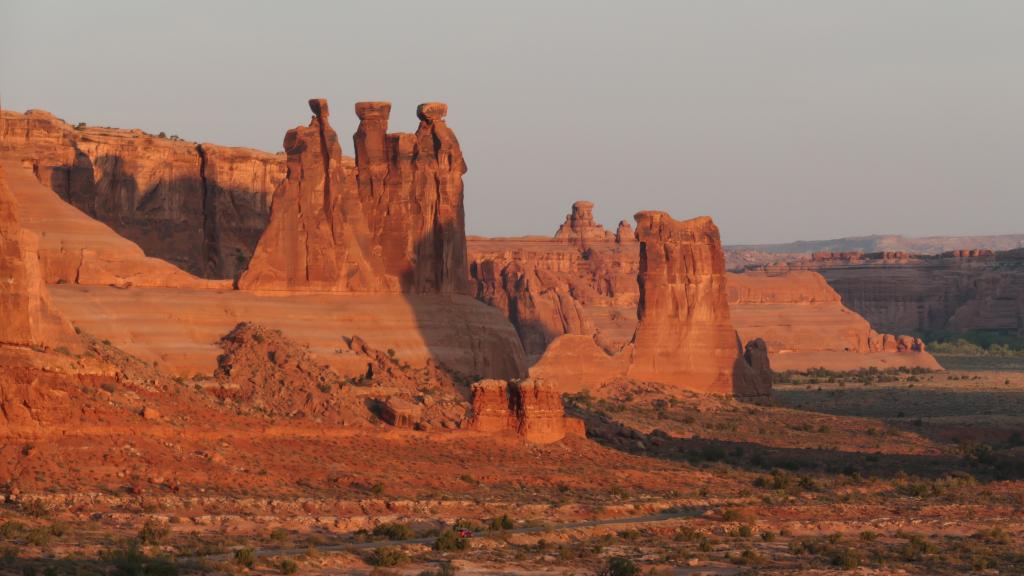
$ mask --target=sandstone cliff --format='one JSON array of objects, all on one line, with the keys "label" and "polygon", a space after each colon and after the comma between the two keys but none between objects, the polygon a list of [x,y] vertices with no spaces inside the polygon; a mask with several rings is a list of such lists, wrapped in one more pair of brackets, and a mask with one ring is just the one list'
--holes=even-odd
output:
[{"label": "sandstone cliff", "polygon": [[550,385],[535,379],[529,379],[520,381],[484,380],[472,385],[473,400],[470,427],[475,430],[491,433],[513,432],[530,443],[549,443],[559,441],[567,435],[584,435],[585,431],[581,421],[565,416],[560,392]]},{"label": "sandstone cliff", "polygon": [[56,309],[53,305],[41,274],[37,252],[37,238],[33,233],[21,228],[17,212],[17,202],[8,188],[4,168],[0,165],[0,344],[53,347],[77,345],[71,325]]},{"label": "sandstone cliff", "polygon": [[285,176],[284,156],[249,149],[200,144],[131,130],[78,126],[73,127],[45,111],[31,110],[24,114],[2,111],[3,121],[0,125],[0,155],[28,163],[41,183],[53,189],[59,196],[92,217],[112,227],[117,233],[138,244],[147,255],[161,258],[201,277],[233,279],[245,266],[267,222],[272,193]]}]

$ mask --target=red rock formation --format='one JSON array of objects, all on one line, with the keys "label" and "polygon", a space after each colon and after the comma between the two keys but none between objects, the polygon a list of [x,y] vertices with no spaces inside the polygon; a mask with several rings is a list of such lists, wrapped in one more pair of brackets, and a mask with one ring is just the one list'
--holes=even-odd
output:
[{"label": "red rock formation", "polygon": [[661,212],[640,212],[636,216],[640,255],[638,326],[634,336],[631,364],[626,374],[633,379],[655,381],[678,386],[693,391],[741,395],[759,395],[762,389],[748,364],[743,361],[738,338],[731,322],[727,298],[724,258],[718,230],[710,218],[702,217],[680,222]]},{"label": "red rock formation", "polygon": [[588,201],[577,201],[572,206],[572,212],[567,216],[565,221],[556,232],[555,239],[573,242],[583,245],[596,241],[601,242],[611,240],[615,237],[595,221],[592,213],[593,203]]},{"label": "red rock formation", "polygon": [[856,259],[846,257],[802,260],[788,263],[791,269],[815,270],[823,276],[842,298],[844,304],[864,317],[878,330],[901,333],[916,333],[938,331],[951,333],[977,331],[997,332],[1018,337],[1024,336],[1024,261],[1013,256],[1013,251],[1000,252],[978,249],[962,249],[935,255],[920,254],[897,258],[882,252],[865,254]]},{"label": "red rock formation", "polygon": [[[841,370],[872,366],[883,367],[903,366],[939,369],[938,363],[928,354],[924,353],[924,344],[913,338],[878,334],[863,318],[843,305],[839,296],[818,272],[795,270],[783,272],[754,271],[728,275],[729,303],[734,325],[743,339],[764,338],[773,354],[773,365],[778,370],[802,370],[819,367]],[[916,354],[895,354],[898,352],[912,352]]]},{"label": "red rock formation", "polygon": [[457,138],[444,120],[448,106],[440,103],[421,104],[418,108],[419,128],[415,134],[400,133],[388,134],[387,129],[391,105],[386,102],[360,102],[355,105],[361,123],[354,137],[359,195],[366,208],[374,246],[379,246],[387,273],[398,278],[404,292],[470,294],[465,234],[462,176],[467,169]]},{"label": "red rock formation", "polygon": [[592,335],[565,334],[555,339],[545,351],[539,361],[530,368],[529,375],[554,384],[561,393],[573,393],[594,389],[608,381],[617,377],[625,376],[629,361],[628,353],[610,354],[597,344]]},{"label": "red rock formation", "polygon": [[563,334],[589,334],[593,332],[593,327],[584,315],[582,304],[572,296],[570,286],[553,274],[536,266],[513,261],[507,263],[499,269],[500,262],[493,260],[485,260],[476,264],[473,271],[478,282],[478,299],[502,310],[514,325],[530,361],[538,359],[551,341]]},{"label": "red rock formation", "polygon": [[636,241],[635,234],[630,223],[625,220],[619,221],[619,223],[615,233],[615,239],[616,243],[631,243]]},{"label": "red rock formation", "polygon": [[483,380],[472,385],[473,401],[473,414],[469,427],[479,431],[491,433],[513,432],[524,438],[527,442],[545,444],[559,441],[567,435],[584,435],[585,431],[580,420],[565,417],[561,396],[552,386],[538,380],[530,379],[521,381]]},{"label": "red rock formation", "polygon": [[23,228],[33,232],[39,237],[38,256],[44,282],[51,284],[73,284],[126,287],[131,286],[153,286],[205,288],[209,287],[230,288],[230,282],[200,279],[163,260],[147,257],[137,245],[119,235],[108,226],[92,218],[63,200],[54,192],[37,181],[30,171],[17,162],[0,160],[6,171],[10,188],[18,203],[18,216]]},{"label": "red rock formation", "polygon": [[0,112],[4,121],[0,126],[0,155],[30,163],[37,178],[73,205],[140,245],[147,255],[159,257],[197,275],[212,278],[234,278],[246,264],[268,219],[271,195],[285,174],[284,156],[242,148],[230,148],[147,134],[138,130],[70,126],[49,113],[34,110],[23,114]]},{"label": "red rock formation", "polygon": [[275,193],[269,225],[261,238],[248,268],[238,280],[238,288],[247,290],[338,292],[372,292],[394,290],[384,273],[382,260],[371,248],[369,230],[359,195],[349,187],[337,135],[328,122],[329,112],[326,100],[309,101],[314,114],[309,126],[292,129],[286,135],[284,145],[288,160],[288,176]]},{"label": "red rock formation", "polygon": [[37,240],[34,234],[21,228],[17,214],[16,200],[8,189],[4,169],[0,165],[0,344],[7,344],[54,347],[75,344],[74,332],[69,322],[63,318],[50,301],[49,294],[41,276],[37,251]]}]

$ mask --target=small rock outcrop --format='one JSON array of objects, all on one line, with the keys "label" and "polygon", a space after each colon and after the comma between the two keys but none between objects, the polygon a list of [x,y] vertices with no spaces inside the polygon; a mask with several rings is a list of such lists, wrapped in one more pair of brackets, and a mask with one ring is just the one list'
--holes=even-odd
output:
[{"label": "small rock outcrop", "polygon": [[618,225],[615,234],[615,242],[620,244],[627,243],[625,244],[636,242],[635,233],[630,223],[625,220],[621,220]]},{"label": "small rock outcrop", "polygon": [[633,379],[661,382],[694,391],[759,397],[762,389],[751,366],[744,361],[737,334],[731,322],[727,296],[724,257],[718,229],[709,217],[700,217],[685,221],[676,221],[664,212],[638,212],[636,234],[640,244],[638,325],[633,338],[632,356],[627,375]]},{"label": "small rock outcrop", "polygon": [[317,417],[344,424],[366,423],[370,413],[359,399],[345,393],[345,381],[335,372],[317,360],[307,349],[283,335],[280,331],[249,323],[241,323],[222,338],[220,344],[224,353],[218,358],[218,366],[213,376],[218,385],[214,392],[217,396],[233,402],[240,413],[247,414],[259,413],[277,417]]},{"label": "small rock outcrop", "polygon": [[489,380],[480,381],[472,385],[473,403],[473,412],[470,422],[470,428],[483,432],[494,433],[512,432],[524,438],[527,442],[542,444],[556,442],[568,435],[585,435],[581,420],[565,417],[561,396],[552,386],[536,379],[528,379],[519,381]]},{"label": "small rock outcrop", "polygon": [[0,166],[0,344],[55,347],[74,344],[76,340],[72,326],[52,304],[41,274],[37,252],[37,239],[34,234],[21,228],[17,214],[16,200],[8,188],[4,169]]},{"label": "small rock outcrop", "polygon": [[570,214],[566,217],[565,221],[558,229],[555,234],[555,239],[585,244],[596,241],[600,242],[613,240],[615,236],[594,220],[593,213],[593,202],[580,200],[574,203]]}]

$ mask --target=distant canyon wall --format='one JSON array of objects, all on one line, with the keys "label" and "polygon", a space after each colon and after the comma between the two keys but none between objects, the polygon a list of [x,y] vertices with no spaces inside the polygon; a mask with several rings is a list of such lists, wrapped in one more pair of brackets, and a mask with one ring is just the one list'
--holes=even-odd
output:
[{"label": "distant canyon wall", "polygon": [[841,297],[845,304],[863,316],[880,330],[906,333],[990,331],[1024,338],[1024,250],[1018,249],[999,252],[985,249],[959,249],[936,255],[911,254],[906,252],[845,253],[818,253],[804,259],[764,268],[768,270],[813,270],[822,275]]}]

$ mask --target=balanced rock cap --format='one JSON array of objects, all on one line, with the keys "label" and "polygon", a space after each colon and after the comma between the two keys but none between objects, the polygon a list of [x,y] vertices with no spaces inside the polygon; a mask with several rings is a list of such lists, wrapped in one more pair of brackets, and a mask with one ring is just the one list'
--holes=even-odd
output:
[{"label": "balanced rock cap", "polygon": [[417,108],[417,116],[422,120],[438,120],[443,119],[446,117],[448,109],[447,104],[438,102],[421,103]]}]

